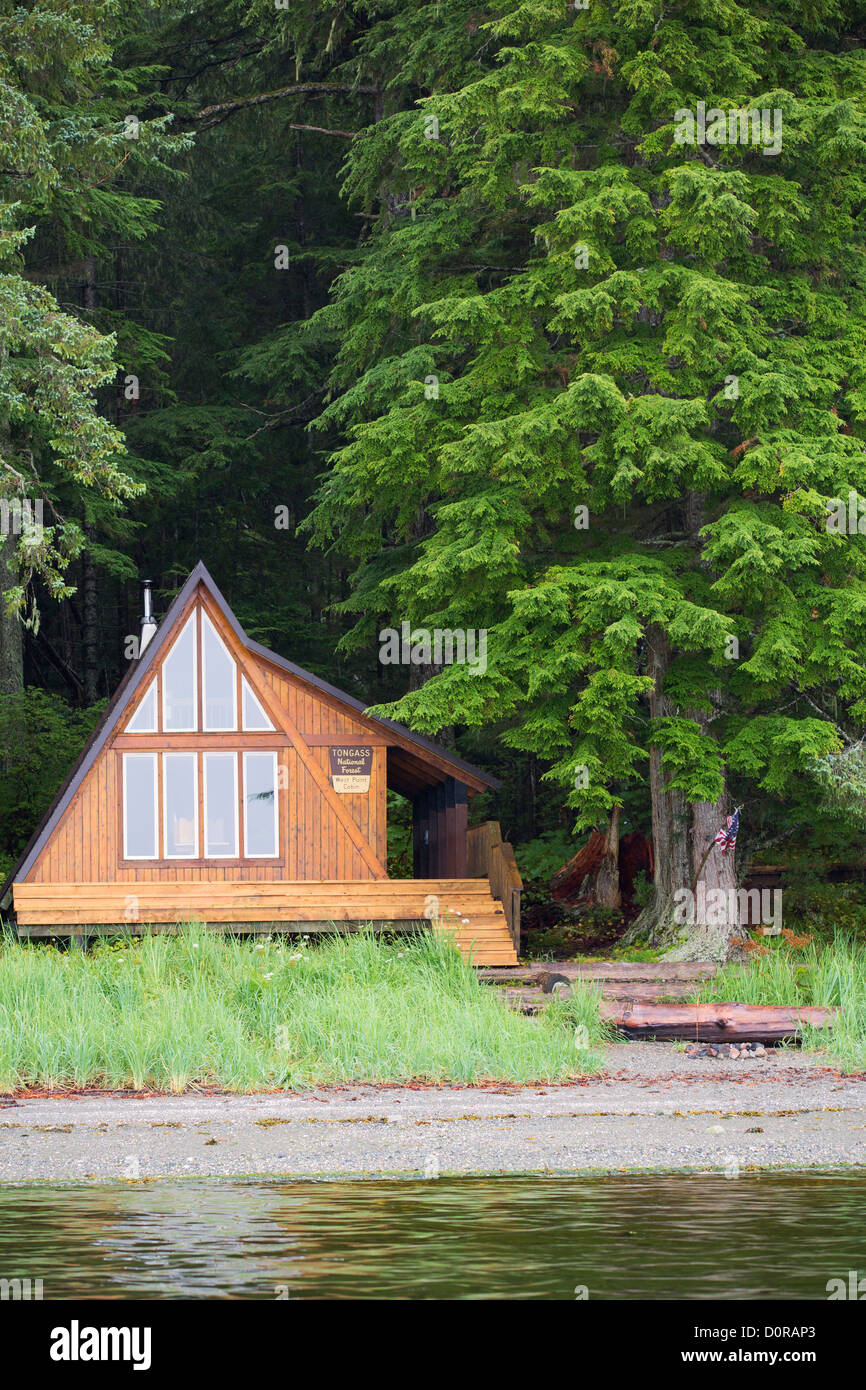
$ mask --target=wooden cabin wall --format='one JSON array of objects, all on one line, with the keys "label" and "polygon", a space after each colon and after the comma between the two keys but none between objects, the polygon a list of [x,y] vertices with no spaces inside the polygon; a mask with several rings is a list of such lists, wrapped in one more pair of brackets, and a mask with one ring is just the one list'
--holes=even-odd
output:
[{"label": "wooden cabin wall", "polygon": [[[287,769],[287,785],[279,790],[281,855],[274,863],[212,862],[187,866],[182,859],[159,865],[122,865],[119,756],[110,741],[90,771],[49,842],[26,878],[29,883],[58,883],[327,880],[368,880],[374,876],[293,746],[279,749],[279,763]],[[366,739],[370,732],[325,695],[268,663],[248,655],[243,662],[303,735],[325,736],[336,745],[346,739]],[[382,865],[386,865],[386,747],[383,740],[373,748],[370,790],[367,794],[339,794],[341,809],[350,815]],[[310,752],[328,780],[330,776],[328,745],[311,745]],[[142,747],[154,748],[156,735],[142,736]],[[228,735],[219,735],[220,747],[226,748]]]},{"label": "wooden cabin wall", "polygon": [[[295,849],[290,849],[290,863],[297,865],[299,879],[328,880],[365,879],[373,876],[293,749],[289,749],[289,805],[287,823],[294,827]],[[303,736],[327,737],[334,746],[347,739],[375,739],[367,728],[347,714],[336,702],[266,662],[257,663],[264,684],[274,692],[275,700]],[[387,865],[387,748],[384,742],[373,747],[370,791],[365,794],[339,794],[339,802],[349,813],[382,864]],[[330,777],[328,744],[312,745],[309,750],[326,777]]]}]

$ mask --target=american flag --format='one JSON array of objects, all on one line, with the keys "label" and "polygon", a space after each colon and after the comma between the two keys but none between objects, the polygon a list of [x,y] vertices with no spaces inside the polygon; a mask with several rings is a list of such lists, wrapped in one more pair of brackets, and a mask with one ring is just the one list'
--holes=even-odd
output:
[{"label": "american flag", "polygon": [[732,814],[726,817],[726,825],[720,829],[715,838],[714,843],[720,845],[722,854],[735,846],[739,825],[739,808],[736,808]]}]

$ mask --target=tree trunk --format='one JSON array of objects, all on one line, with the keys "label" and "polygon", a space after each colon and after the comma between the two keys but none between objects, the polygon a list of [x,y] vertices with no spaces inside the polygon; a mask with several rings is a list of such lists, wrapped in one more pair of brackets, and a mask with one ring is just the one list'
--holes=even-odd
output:
[{"label": "tree trunk", "polygon": [[[410,664],[408,674],[410,691],[419,690],[431,679],[442,671],[443,666],[431,661],[430,663],[419,662]],[[421,507],[412,526],[413,537],[419,542],[433,532],[433,521],[426,508]],[[456,751],[455,725],[450,723],[441,727],[432,735],[440,745],[452,751]]]},{"label": "tree trunk", "polygon": [[614,807],[607,831],[594,830],[587,841],[573,857],[552,876],[550,886],[553,899],[575,909],[581,904],[619,909],[623,903],[620,882],[620,807]]},{"label": "tree trunk", "polygon": [[[728,800],[726,786],[715,803],[700,802],[688,803],[683,793],[666,785],[661,751],[653,747],[650,758],[654,868],[653,892],[646,906],[622,939],[625,945],[647,936],[652,946],[667,946],[665,960],[728,960],[733,952],[733,941],[740,933],[734,849],[723,854],[720,846],[709,848],[726,817]],[[646,633],[654,686],[650,699],[651,716],[662,717],[676,713],[663,691],[664,677],[670,665],[671,649],[664,632],[652,626]],[[709,737],[710,716],[692,713],[704,737]]]},{"label": "tree trunk", "polygon": [[[86,704],[94,704],[98,695],[98,609],[96,572],[89,546],[95,536],[95,527],[86,520],[83,527],[87,542],[82,555],[82,614],[83,636],[83,679],[84,699]],[[91,255],[86,258],[83,303],[86,317],[92,318],[97,306],[97,259]]]},{"label": "tree trunk", "polygon": [[693,867],[688,891],[694,894],[693,920],[678,926],[677,934],[679,938],[664,957],[669,960],[728,960],[733,952],[733,941],[739,934],[739,903],[736,889],[735,852],[732,848],[723,853],[721,847],[713,845],[716,834],[726,820],[728,794],[725,789],[715,803],[692,803],[692,822],[690,834],[690,856]]},{"label": "tree trunk", "polygon": [[550,881],[550,891],[553,899],[567,904],[573,904],[594,899],[594,890],[598,873],[607,845],[607,836],[600,831],[594,829],[588,840],[568,862],[554,873]]},{"label": "tree trunk", "polygon": [[[685,930],[680,930],[679,939],[665,957],[672,960],[710,959],[724,961],[730,958],[734,950],[733,942],[739,933],[739,905],[736,891],[735,850],[730,849],[723,853],[721,847],[713,844],[717,832],[725,822],[728,802],[726,782],[715,803],[692,803],[689,849],[692,870],[688,889],[694,896],[694,909]],[[699,557],[704,543],[699,531],[704,524],[705,494],[690,492],[686,497],[685,524],[691,541]],[[691,715],[699,725],[702,737],[712,737],[710,727],[714,714],[696,713]],[[709,700],[715,709],[721,704],[721,692],[711,691]],[[706,570],[706,563],[702,558],[699,563]]]},{"label": "tree trunk", "polygon": [[[625,942],[647,934],[652,945],[667,945],[666,960],[730,959],[740,923],[736,891],[734,850],[721,853],[721,846],[710,847],[726,816],[727,794],[725,785],[716,803],[688,803],[683,793],[666,786],[661,752],[653,747],[650,758],[650,774],[655,875],[653,895],[624,938]],[[654,682],[649,702],[653,719],[680,714],[664,693],[664,683],[673,655],[666,633],[654,624],[647,629],[648,668]],[[704,522],[705,496],[691,491],[684,500],[684,525],[701,567],[707,568],[701,556],[703,541],[700,532]],[[709,726],[714,716],[696,712],[686,712],[699,726],[703,737],[711,737]]]},{"label": "tree trunk", "polygon": [[[646,905],[622,939],[626,945],[647,935],[651,945],[656,945],[669,938],[670,929],[674,924],[675,894],[691,882],[688,836],[689,816],[688,804],[683,791],[667,787],[661,752],[656,746],[650,749],[650,779],[654,873],[652,893]],[[651,625],[647,630],[648,670],[654,682],[650,697],[651,718],[669,717],[677,712],[664,692],[664,679],[670,665],[672,653],[666,634],[659,626]]]},{"label": "tree trunk", "polygon": [[17,614],[9,614],[6,604],[9,591],[18,584],[18,570],[16,554],[16,541],[13,534],[0,535],[0,695],[19,695],[23,690],[23,630]]},{"label": "tree trunk", "polygon": [[613,807],[608,832],[606,837],[604,854],[598,872],[596,883],[596,895],[598,903],[602,906],[617,909],[621,906],[621,896],[619,882],[619,841],[620,807]]},{"label": "tree trunk", "polygon": [[[10,517],[7,535],[0,528],[0,694],[15,695],[23,692],[23,632],[21,622],[17,614],[10,614],[7,607],[8,594],[19,583],[19,569],[17,557],[17,543]],[[7,413],[0,420],[0,476],[2,476],[4,460],[9,443],[9,421]],[[0,346],[0,362],[4,367],[9,353],[4,341]],[[4,494],[7,485],[4,478]]]},{"label": "tree trunk", "polygon": [[[82,611],[83,633],[83,679],[84,699],[86,704],[93,704],[98,698],[99,650],[98,633],[98,598],[96,569],[89,550],[86,545],[82,555]],[[85,523],[84,529],[88,542],[94,537],[94,526]]]}]

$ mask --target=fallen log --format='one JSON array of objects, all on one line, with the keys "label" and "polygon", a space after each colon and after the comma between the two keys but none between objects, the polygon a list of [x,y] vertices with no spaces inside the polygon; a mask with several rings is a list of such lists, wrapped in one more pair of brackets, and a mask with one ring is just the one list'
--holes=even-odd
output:
[{"label": "fallen log", "polygon": [[662,993],[661,985],[669,982],[686,984],[712,977],[720,967],[714,962],[676,962],[640,963],[609,961],[570,961],[546,962],[515,967],[488,967],[477,970],[477,978],[488,983],[541,986],[545,974],[552,973],[586,981],[628,983],[657,982]]},{"label": "fallen log", "polygon": [[610,980],[605,979],[588,982],[600,991],[603,998],[621,1003],[648,1004],[666,1002],[673,1003],[693,998],[695,991],[694,984],[687,981],[660,981],[638,982]]},{"label": "fallen log", "polygon": [[712,977],[719,968],[715,962],[664,962],[636,963],[601,960],[603,961],[565,961],[541,964],[535,967],[535,972],[538,976],[549,970],[586,981],[651,982],[693,982]]},{"label": "fallen log", "polygon": [[600,1005],[601,1016],[632,1038],[679,1039],[706,1042],[745,1040],[774,1043],[799,1037],[804,1023],[816,1027],[831,1027],[839,1010],[819,1007],[765,1006],[726,1002],[695,1004],[648,1005],[603,1000]]}]

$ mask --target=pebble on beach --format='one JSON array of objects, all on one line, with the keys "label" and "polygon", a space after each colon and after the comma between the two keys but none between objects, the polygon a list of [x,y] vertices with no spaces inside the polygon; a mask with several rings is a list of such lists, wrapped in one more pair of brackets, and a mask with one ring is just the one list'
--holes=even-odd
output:
[{"label": "pebble on beach", "polygon": [[737,1044],[730,1043],[710,1044],[691,1044],[686,1047],[685,1054],[690,1057],[707,1057],[733,1059],[765,1057],[767,1049],[761,1044],[754,1042],[744,1042]]}]

